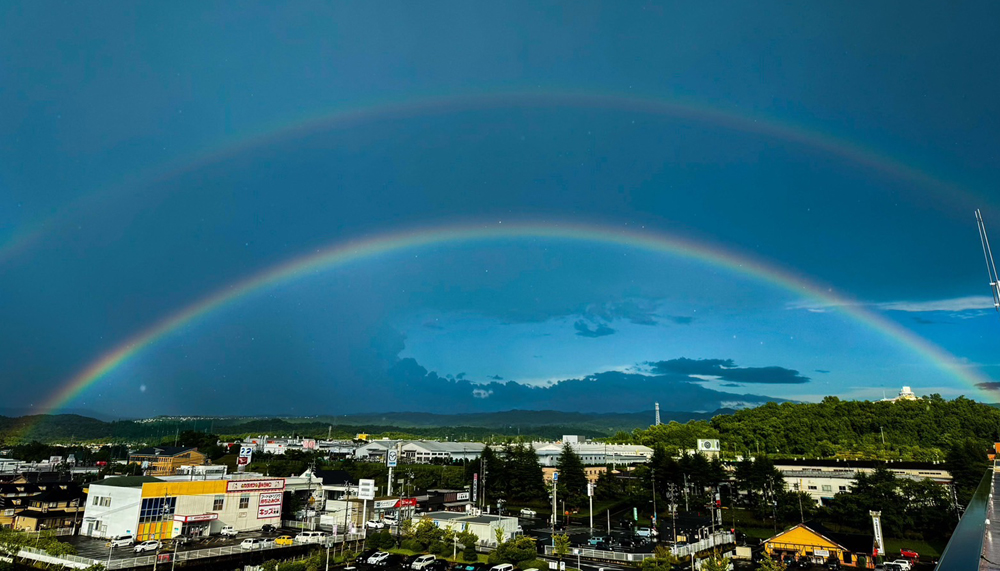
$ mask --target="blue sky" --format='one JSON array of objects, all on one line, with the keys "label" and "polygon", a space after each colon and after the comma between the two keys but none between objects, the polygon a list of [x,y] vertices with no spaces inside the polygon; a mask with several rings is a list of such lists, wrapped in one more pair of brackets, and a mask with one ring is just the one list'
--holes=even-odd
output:
[{"label": "blue sky", "polygon": [[[766,262],[848,298],[943,348],[984,381],[1000,382],[995,349],[1000,322],[991,304],[971,208],[978,206],[1000,233],[997,181],[1000,8],[989,4],[882,3],[860,10],[842,3],[637,3],[367,4],[180,3],[88,6],[32,1],[0,5],[0,158],[0,373],[12,409],[39,407],[80,370],[164,317],[228,284],[320,247],[412,228],[461,223],[583,223],[613,228],[644,228]],[[646,409],[656,397],[683,411],[741,399],[675,391],[677,383],[729,393],[812,400],[827,394],[874,399],[907,383],[920,392],[995,400],[995,395],[958,381],[928,359],[822,302],[742,274],[685,259],[612,245],[512,240],[427,248],[379,257],[247,297],[168,336],[95,384],[70,406],[126,415],[177,413],[312,413],[398,409],[453,411],[549,406],[555,392],[481,389],[475,383],[549,384],[610,372],[622,374],[572,403],[577,410]],[[281,127],[340,109],[525,91],[600,94],[677,102],[838,140],[947,182],[931,185],[787,139],[688,116],[654,115],[630,105],[571,104],[567,96],[415,110],[282,135]],[[681,359],[721,360],[745,371],[740,383],[701,373],[655,373],[649,363]],[[643,377],[656,377],[630,400],[601,400]]]}]

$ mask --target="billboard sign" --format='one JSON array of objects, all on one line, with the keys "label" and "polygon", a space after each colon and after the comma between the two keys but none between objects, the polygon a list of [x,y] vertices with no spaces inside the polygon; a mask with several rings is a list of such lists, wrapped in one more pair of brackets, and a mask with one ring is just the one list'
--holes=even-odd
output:
[{"label": "billboard sign", "polygon": [[398,453],[395,449],[391,449],[387,451],[387,463],[388,467],[396,467],[398,459]]},{"label": "billboard sign", "polygon": [[208,514],[188,515],[190,516],[178,515],[174,515],[174,521],[186,523],[191,522],[195,522],[212,521],[218,519],[218,513],[206,513]]},{"label": "billboard sign", "polygon": [[231,480],[227,481],[227,492],[241,492],[264,491],[282,491],[285,487],[285,479],[261,479],[259,480]]},{"label": "billboard sign", "polygon": [[261,519],[278,518],[281,516],[281,505],[275,506],[260,506],[258,509],[258,514],[257,519]]},{"label": "billboard sign", "polygon": [[358,496],[360,499],[369,500],[374,500],[375,496],[375,479],[360,479],[359,481]]},{"label": "billboard sign", "polygon": [[259,499],[258,505],[261,506],[278,505],[280,506],[282,502],[282,498],[283,494],[280,492],[269,492],[267,493],[261,493]]},{"label": "billboard sign", "polygon": [[474,504],[477,500],[478,490],[478,473],[475,473],[474,475],[472,487],[472,501]]},{"label": "billboard sign", "polygon": [[456,496],[456,501],[467,501],[471,498],[469,492],[459,492]]},{"label": "billboard sign", "polygon": [[375,501],[374,506],[375,510],[383,509],[390,509],[398,507],[398,500],[391,499],[389,500],[381,500]]}]

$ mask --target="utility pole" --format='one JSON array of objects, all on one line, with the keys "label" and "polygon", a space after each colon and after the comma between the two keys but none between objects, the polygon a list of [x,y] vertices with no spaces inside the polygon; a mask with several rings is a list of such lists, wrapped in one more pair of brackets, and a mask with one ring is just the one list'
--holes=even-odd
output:
[{"label": "utility pole", "polygon": [[552,513],[551,524],[553,540],[553,546],[554,544],[555,529],[557,514],[557,499],[558,477],[558,471],[553,473],[553,492],[552,496],[553,500],[552,507]]},{"label": "utility pole", "polygon": [[685,474],[683,475],[684,481],[684,488],[683,490],[685,502],[685,511],[689,513],[688,492],[688,488],[687,475]]},{"label": "utility pole", "polygon": [[593,500],[594,490],[595,484],[588,482],[588,489],[589,511],[589,519],[591,534],[594,528],[593,519]]},{"label": "utility pole", "polygon": [[668,492],[670,500],[670,507],[672,523],[673,541],[675,545],[677,540],[676,527],[676,485],[672,481],[668,485]]}]

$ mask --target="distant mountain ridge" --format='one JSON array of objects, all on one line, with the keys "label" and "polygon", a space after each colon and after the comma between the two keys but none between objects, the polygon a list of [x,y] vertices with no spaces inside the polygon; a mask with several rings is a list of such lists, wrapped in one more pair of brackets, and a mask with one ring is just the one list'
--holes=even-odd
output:
[{"label": "distant mountain ridge", "polygon": [[[619,413],[590,413],[524,410],[485,413],[445,414],[410,412],[301,417],[274,416],[266,417],[159,417],[147,419],[106,422],[93,418],[72,414],[22,416],[13,418],[0,415],[0,442],[22,442],[36,440],[49,443],[88,440],[157,442],[180,431],[190,430],[209,431],[225,435],[247,434],[306,435],[321,437],[329,433],[337,437],[352,437],[358,432],[381,433],[407,433],[416,437],[435,438],[482,438],[497,434],[535,436],[555,439],[566,434],[578,434],[590,437],[609,436],[619,431],[630,432],[637,428],[645,428],[655,423],[654,411]],[[721,409],[710,413],[661,411],[661,421],[667,423],[673,421],[684,423],[693,420],[707,420],[719,414],[733,414],[733,410]]]}]

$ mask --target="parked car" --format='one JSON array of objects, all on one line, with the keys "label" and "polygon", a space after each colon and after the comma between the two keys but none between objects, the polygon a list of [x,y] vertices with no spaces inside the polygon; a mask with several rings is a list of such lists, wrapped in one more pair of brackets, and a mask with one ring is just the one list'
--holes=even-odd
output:
[{"label": "parked car", "polygon": [[260,549],[264,546],[264,540],[260,538],[247,538],[242,541],[240,545],[241,549],[247,550]]},{"label": "parked car", "polygon": [[136,554],[145,552],[150,551],[156,551],[162,547],[162,543],[157,540],[147,540],[135,545],[134,550]]},{"label": "parked car", "polygon": [[421,570],[431,567],[437,558],[432,554],[425,554],[417,557],[412,561],[410,565],[410,569],[417,571]]},{"label": "parked car", "polygon": [[237,537],[238,533],[234,526],[228,525],[224,526],[220,532],[220,535],[227,537]]},{"label": "parked car", "polygon": [[450,571],[451,563],[444,559],[436,559],[433,563],[424,569],[424,571]]},{"label": "parked car", "polygon": [[656,529],[648,527],[640,527],[635,529],[635,535],[639,537],[648,538],[652,538],[657,536],[658,532]]},{"label": "parked car", "polygon": [[261,527],[261,531],[262,533],[266,533],[268,534],[277,532],[277,527],[271,524],[265,524]]},{"label": "parked car", "polygon": [[490,568],[490,571],[514,571],[514,566],[509,563],[505,563],[496,565]]},{"label": "parked car", "polygon": [[294,545],[294,540],[291,536],[287,535],[283,535],[278,537],[274,541],[276,545],[286,546],[287,545]]},{"label": "parked car", "polygon": [[367,559],[366,563],[372,565],[376,565],[380,562],[386,559],[390,555],[388,552],[378,551],[371,556]]},{"label": "parked car", "polygon": [[534,518],[537,516],[537,512],[535,510],[528,508],[524,508],[520,510],[520,517],[529,518]]},{"label": "parked car", "polygon": [[303,531],[295,537],[294,541],[298,543],[325,543],[327,536],[326,532],[319,531]]},{"label": "parked car", "polygon": [[610,543],[610,538],[603,536],[591,536],[587,541],[588,545],[595,546],[602,545]]},{"label": "parked car", "polygon": [[919,553],[911,549],[907,548],[902,548],[900,554],[901,557],[906,559],[913,560],[919,559]]},{"label": "parked car", "polygon": [[376,549],[368,549],[358,554],[358,555],[355,559],[355,563],[366,563],[368,559],[373,555],[379,551]]},{"label": "parked car", "polygon": [[905,559],[897,559],[891,562],[897,565],[904,571],[911,571],[911,564],[909,560]]},{"label": "parked car", "polygon": [[375,564],[376,566],[383,567],[390,567],[396,569],[402,569],[403,556],[396,554],[390,554]]},{"label": "parked car", "polygon": [[369,529],[383,529],[387,526],[380,520],[370,520],[366,522],[365,527]]},{"label": "parked car", "polygon": [[391,516],[386,516],[380,521],[386,526],[394,526],[398,525],[398,518]]},{"label": "parked car", "polygon": [[125,547],[130,546],[134,543],[134,539],[132,535],[119,535],[111,538],[108,543],[108,546],[112,548],[121,547]]}]

